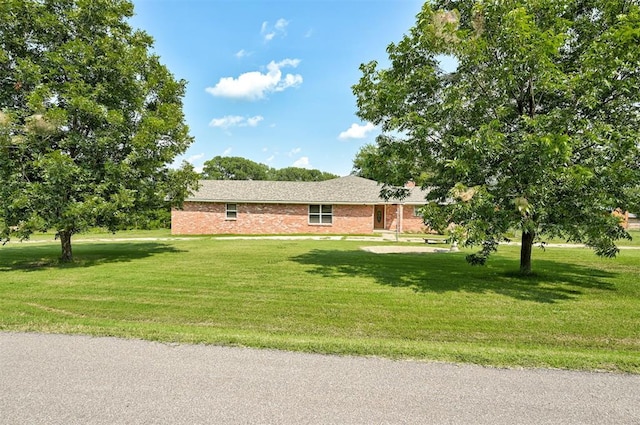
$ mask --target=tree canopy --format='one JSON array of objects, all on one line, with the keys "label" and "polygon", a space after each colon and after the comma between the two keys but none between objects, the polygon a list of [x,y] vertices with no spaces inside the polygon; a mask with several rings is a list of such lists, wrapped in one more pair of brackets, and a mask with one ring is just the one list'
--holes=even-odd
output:
[{"label": "tree canopy", "polygon": [[[396,182],[411,180],[417,185],[421,185],[425,181],[428,172],[425,170],[420,170],[416,167],[409,174],[405,168],[407,156],[411,153],[397,150],[393,151],[387,150],[383,153],[376,144],[364,144],[357,153],[353,161],[353,165],[352,174],[361,177],[380,182],[391,181],[398,181]],[[410,174],[411,178],[406,177]]]},{"label": "tree canopy", "polygon": [[258,163],[242,157],[237,157],[217,156],[209,160],[205,161],[202,173],[202,178],[210,180],[267,180],[270,167],[264,164]]},{"label": "tree canopy", "polygon": [[258,163],[242,157],[234,157],[216,156],[210,160],[205,161],[202,174],[203,179],[216,180],[264,180],[287,181],[319,181],[331,179],[339,177],[333,174],[313,169],[308,169],[296,167],[287,167],[280,169],[276,169],[264,164]]},{"label": "tree canopy", "polygon": [[337,178],[337,175],[315,169],[309,169],[298,167],[286,167],[284,168],[271,170],[269,180],[286,181],[322,181]]},{"label": "tree canopy", "polygon": [[[415,25],[401,41],[388,47],[390,67],[380,70],[376,61],[361,65],[362,77],[354,87],[360,117],[383,128],[374,151],[361,152],[359,169],[373,169],[392,192],[409,180],[418,180],[429,192],[424,222],[438,230],[454,224],[453,236],[468,246],[480,245],[481,251],[466,258],[473,264],[482,264],[513,227],[522,231],[521,272],[531,273],[531,245],[545,237],[560,237],[592,246],[598,255],[613,256],[618,252],[615,240],[630,237],[613,211],[638,210],[640,107],[640,14],[637,2],[618,0],[508,0],[504,1],[438,0],[425,3]],[[443,69],[443,58],[454,59],[456,70]]]},{"label": "tree canopy", "polygon": [[12,234],[26,239],[32,232],[55,229],[62,245],[62,260],[72,260],[71,236],[91,226],[103,226],[114,231],[125,223],[134,221],[165,202],[180,204],[198,175],[188,166],[173,171],[168,165],[192,143],[181,109],[186,81],[177,81],[152,51],[152,38],[144,32],[132,29],[127,21],[133,14],[133,4],[127,0],[5,0],[0,3],[0,197],[0,237],[7,240]]}]

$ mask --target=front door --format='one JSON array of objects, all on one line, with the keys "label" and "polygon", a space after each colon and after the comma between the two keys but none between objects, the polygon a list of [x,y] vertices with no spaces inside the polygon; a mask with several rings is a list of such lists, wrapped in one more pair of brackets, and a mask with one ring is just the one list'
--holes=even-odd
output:
[{"label": "front door", "polygon": [[385,227],[385,206],[383,205],[375,205],[374,210],[374,229],[384,229]]}]

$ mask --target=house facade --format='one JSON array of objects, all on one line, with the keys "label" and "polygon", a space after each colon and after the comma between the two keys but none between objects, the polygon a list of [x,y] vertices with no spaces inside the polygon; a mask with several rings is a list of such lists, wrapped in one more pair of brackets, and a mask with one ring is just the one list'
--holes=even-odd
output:
[{"label": "house facade", "polygon": [[172,211],[172,235],[229,234],[367,234],[380,230],[404,232],[423,232],[427,230],[419,213],[420,207],[424,205],[426,193],[418,187],[410,188],[409,196],[401,201],[382,199],[379,195],[381,187],[377,182],[355,176],[348,176],[319,182],[241,181],[227,180],[201,180],[201,187],[194,195],[185,200],[183,209]]}]

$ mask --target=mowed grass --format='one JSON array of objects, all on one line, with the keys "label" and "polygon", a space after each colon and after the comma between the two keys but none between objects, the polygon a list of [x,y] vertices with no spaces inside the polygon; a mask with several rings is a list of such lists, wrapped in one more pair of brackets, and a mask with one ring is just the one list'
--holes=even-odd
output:
[{"label": "mowed grass", "polygon": [[173,342],[237,345],[314,352],[462,362],[511,367],[548,367],[640,373],[640,250],[624,249],[616,259],[598,259],[590,250],[550,248],[534,251],[534,277],[517,276],[519,248],[503,246],[484,268],[467,266],[464,252],[453,254],[372,254],[359,248],[378,242],[327,241],[224,240],[205,238],[186,240],[86,242],[74,244],[75,263],[59,264],[60,245],[52,243],[23,244],[12,243],[0,249],[0,330],[90,334]]}]

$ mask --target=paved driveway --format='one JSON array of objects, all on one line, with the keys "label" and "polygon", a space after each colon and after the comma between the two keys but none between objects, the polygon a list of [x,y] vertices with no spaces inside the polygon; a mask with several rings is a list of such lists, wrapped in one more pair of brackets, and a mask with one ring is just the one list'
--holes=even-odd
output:
[{"label": "paved driveway", "polygon": [[640,424],[640,376],[551,370],[510,370],[446,364],[388,360],[373,358],[342,357],[210,346],[174,345],[140,341],[77,336],[0,333],[0,424],[357,424]]}]

